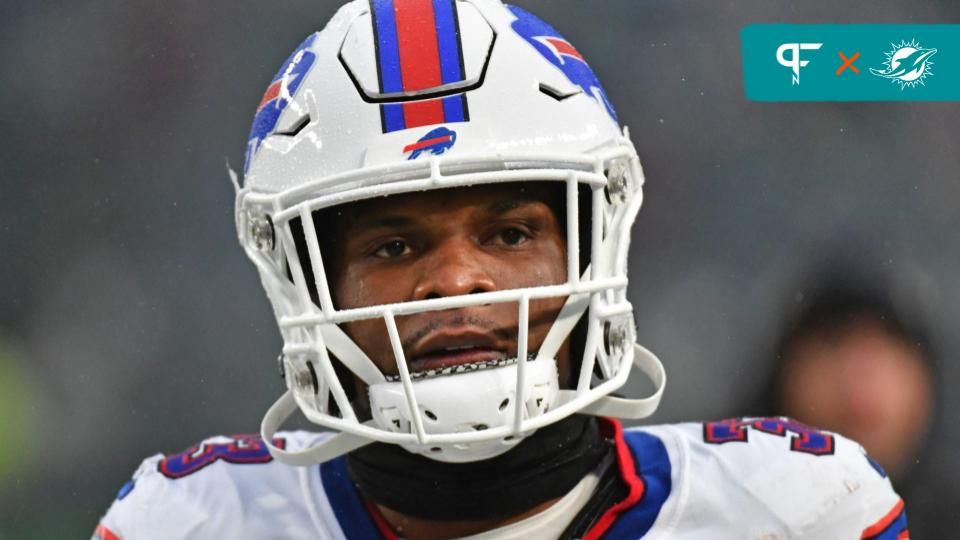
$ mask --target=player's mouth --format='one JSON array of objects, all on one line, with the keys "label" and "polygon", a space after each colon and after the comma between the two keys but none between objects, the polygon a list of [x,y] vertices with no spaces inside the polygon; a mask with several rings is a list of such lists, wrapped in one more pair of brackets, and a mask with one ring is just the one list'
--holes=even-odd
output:
[{"label": "player's mouth", "polygon": [[484,367],[494,367],[511,356],[505,346],[486,332],[469,329],[458,329],[454,330],[442,330],[432,333],[425,337],[413,347],[408,358],[408,364],[411,374],[418,378],[452,374]]}]

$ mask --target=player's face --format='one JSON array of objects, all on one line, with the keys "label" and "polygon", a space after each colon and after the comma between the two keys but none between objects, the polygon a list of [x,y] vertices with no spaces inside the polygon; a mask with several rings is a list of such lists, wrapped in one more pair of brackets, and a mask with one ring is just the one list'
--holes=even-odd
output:
[{"label": "player's face", "polygon": [[[340,309],[562,283],[566,280],[566,245],[563,225],[554,208],[562,208],[562,196],[558,198],[555,186],[527,184],[492,185],[439,190],[393,196],[352,204],[335,218],[336,237],[331,272],[334,300]],[[397,317],[397,325],[409,369],[413,372],[516,356],[518,341],[518,305],[514,303],[493,304]],[[377,319],[345,323],[344,328],[386,375],[399,372],[383,320]],[[530,301],[528,351],[536,352],[565,300],[561,298]],[[557,358],[561,381],[566,381],[569,362],[569,345],[564,345]]]}]

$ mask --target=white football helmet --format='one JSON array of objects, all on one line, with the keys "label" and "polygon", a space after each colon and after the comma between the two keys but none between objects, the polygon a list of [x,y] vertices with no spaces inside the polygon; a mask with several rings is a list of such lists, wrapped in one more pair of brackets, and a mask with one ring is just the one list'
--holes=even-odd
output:
[{"label": "white football helmet", "polygon": [[[257,267],[279,323],[284,343],[280,364],[289,390],[266,413],[261,432],[276,459],[296,465],[326,461],[373,441],[392,443],[437,460],[451,462],[477,461],[504,453],[537,429],[576,413],[640,419],[652,413],[659,403],[666,377],[660,362],[636,343],[632,307],[627,298],[627,261],[631,227],[641,204],[644,178],[636,152],[599,83],[579,52],[550,26],[524,10],[492,0],[357,0],[341,8],[323,30],[312,35],[294,52],[271,83],[258,108],[249,140],[242,190],[237,181],[236,220],[241,245]],[[566,189],[567,277],[561,284],[345,309],[334,304],[312,213],[327,207],[392,194],[516,181],[561,183]],[[395,322],[400,315],[510,302],[518,308],[518,349],[514,358],[489,365],[460,366],[437,373],[410,373]],[[362,319],[382,319],[391,341],[400,377],[387,377],[338,325]],[[270,444],[278,428],[298,407],[308,419],[338,433],[304,452],[293,453]],[[528,351],[528,313],[531,300],[563,297],[566,301],[538,351]],[[555,356],[584,314],[587,329],[573,388],[559,387]],[[648,375],[657,389],[649,398],[633,400],[610,396],[626,382],[632,364]],[[371,419],[359,417],[346,394],[354,382],[338,378],[337,361],[369,387]],[[580,220],[589,220],[590,238],[579,238]],[[581,246],[589,250],[589,267],[580,267]],[[581,191],[588,192],[589,208],[581,208]]]}]

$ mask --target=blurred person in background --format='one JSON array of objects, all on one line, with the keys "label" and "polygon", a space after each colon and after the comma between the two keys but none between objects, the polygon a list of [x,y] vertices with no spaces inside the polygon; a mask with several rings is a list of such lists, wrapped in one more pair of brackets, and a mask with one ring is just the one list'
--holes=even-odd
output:
[{"label": "blurred person in background", "polygon": [[836,276],[823,280],[805,297],[797,297],[801,308],[785,326],[777,345],[778,364],[761,403],[749,408],[753,413],[782,415],[821,429],[842,433],[861,443],[876,465],[887,473],[912,511],[911,530],[918,538],[946,537],[956,514],[956,490],[937,478],[937,461],[931,458],[937,413],[937,356],[920,317],[894,303],[882,288],[864,284],[862,279]]},{"label": "blurred person in background", "polygon": [[777,411],[811,425],[846,434],[863,445],[874,459],[896,480],[906,474],[925,440],[933,409],[933,370],[927,340],[898,315],[892,304],[878,292],[830,286],[816,293],[809,303],[781,340],[779,357],[782,362],[774,385]]}]

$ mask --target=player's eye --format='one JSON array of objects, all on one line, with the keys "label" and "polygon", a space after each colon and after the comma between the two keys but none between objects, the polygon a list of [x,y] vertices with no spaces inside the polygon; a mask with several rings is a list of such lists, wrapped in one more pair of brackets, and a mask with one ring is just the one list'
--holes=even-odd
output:
[{"label": "player's eye", "polygon": [[530,236],[524,231],[515,227],[510,227],[504,229],[498,233],[497,237],[499,241],[506,245],[513,246],[519,245],[530,239]]},{"label": "player's eye", "polygon": [[408,244],[402,240],[392,240],[379,246],[374,255],[380,258],[393,258],[402,256],[408,254],[411,250],[409,244]]}]

